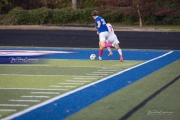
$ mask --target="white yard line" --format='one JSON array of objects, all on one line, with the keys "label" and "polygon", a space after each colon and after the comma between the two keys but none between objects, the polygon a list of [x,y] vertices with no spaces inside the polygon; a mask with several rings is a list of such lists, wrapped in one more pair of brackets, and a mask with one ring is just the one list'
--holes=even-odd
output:
[{"label": "white yard line", "polygon": [[84,84],[82,83],[57,83],[60,84],[68,84],[66,85],[71,84]]},{"label": "white yard line", "polygon": [[50,98],[50,96],[22,96],[20,97],[27,98]]},{"label": "white yard line", "polygon": [[119,71],[121,70],[113,69],[105,69],[101,70],[97,70],[100,71]]},{"label": "white yard line", "polygon": [[[124,70],[117,67],[109,67],[107,68],[102,68],[100,69],[107,70],[111,69],[114,70]],[[112,66],[113,66],[113,65],[112,64]]]},{"label": "white yard line", "polygon": [[103,74],[93,73],[95,74],[91,73],[93,74],[85,74],[88,75],[101,75],[99,76],[110,75],[108,74]]},{"label": "white yard line", "polygon": [[27,74],[0,74],[0,75],[7,76],[11,76],[9,75],[14,76],[51,76],[49,77],[54,76],[75,76],[73,75],[41,75]]},{"label": "white yard line", "polygon": [[17,102],[40,102],[40,100],[18,100],[12,99],[8,101]]},{"label": "white yard line", "polygon": [[133,69],[148,63],[163,57],[168,55],[172,53],[174,51],[171,51],[162,55],[147,61],[132,67],[124,70],[112,75],[102,79],[98,81],[96,81],[87,85],[81,87],[76,89],[63,94],[53,98],[37,105],[30,107],[29,108],[19,112],[11,115],[7,117],[2,119],[3,120],[7,120],[12,119],[19,116],[24,114],[28,112],[38,108],[42,106],[46,105],[53,102],[54,101],[62,98],[69,95],[79,91],[93,85],[101,82],[104,81],[108,80],[108,79],[120,74],[124,73],[125,72]]},{"label": "white yard line", "polygon": [[0,88],[0,90],[35,90],[39,91],[37,90],[48,91],[66,91],[68,89],[48,89],[42,88],[44,89],[38,88],[40,89],[36,88]]},{"label": "white yard line", "polygon": [[91,72],[94,73],[115,73],[113,72],[105,72],[101,71],[103,72]]},{"label": "white yard line", "polygon": [[65,86],[63,87],[69,88],[78,87],[76,86]]},{"label": "white yard line", "polygon": [[82,80],[84,81],[76,80],[65,80],[68,82],[76,82],[81,83],[86,82],[90,82],[92,81],[88,81]]},{"label": "white yard line", "polygon": [[54,85],[50,85],[50,87],[56,87],[54,88],[63,87],[69,88],[76,87],[78,86],[62,86]]},{"label": "white yard line", "polygon": [[31,92],[31,94],[61,94],[58,92]]},{"label": "white yard line", "polygon": [[99,76],[85,76],[71,75],[41,75],[27,74],[0,74],[0,75],[5,76],[27,76],[28,78],[28,76],[32,77],[33,76],[38,76],[36,77],[41,76],[39,77],[44,76],[48,77],[57,76],[66,76],[70,77],[68,76],[77,77],[98,77],[99,79]]},{"label": "white yard line", "polygon": [[26,107],[30,105],[22,104],[0,104],[0,106],[10,107],[8,106],[15,107]]},{"label": "white yard line", "polygon": [[0,112],[14,112],[18,110],[15,109],[0,109]]},{"label": "white yard line", "polygon": [[93,80],[98,78],[88,78],[84,77],[86,78],[72,78],[75,79],[81,80],[79,79],[83,80],[84,79]]},{"label": "white yard line", "polygon": [[96,79],[94,78],[99,78],[99,76],[75,76],[75,78],[85,78],[94,79],[92,78]]}]

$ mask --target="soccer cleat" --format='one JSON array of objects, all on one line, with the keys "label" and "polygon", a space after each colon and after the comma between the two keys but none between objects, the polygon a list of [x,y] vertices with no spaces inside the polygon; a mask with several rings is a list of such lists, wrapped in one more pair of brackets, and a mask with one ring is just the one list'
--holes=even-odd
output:
[{"label": "soccer cleat", "polygon": [[120,55],[120,62],[123,62],[123,57],[124,56]]},{"label": "soccer cleat", "polygon": [[102,60],[102,57],[99,56],[98,60]]},{"label": "soccer cleat", "polygon": [[111,51],[108,55],[108,56],[112,56],[113,54]]}]

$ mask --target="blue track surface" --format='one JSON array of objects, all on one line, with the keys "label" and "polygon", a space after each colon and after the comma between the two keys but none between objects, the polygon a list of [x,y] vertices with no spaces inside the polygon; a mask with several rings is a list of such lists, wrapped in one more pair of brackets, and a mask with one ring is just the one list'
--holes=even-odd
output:
[{"label": "blue track surface", "polygon": [[[42,56],[41,57],[41,58],[52,59],[76,59],[89,60],[89,56],[92,54],[96,54],[98,57],[98,50],[96,49],[70,49],[52,48],[0,48],[0,50],[27,50],[48,51],[58,51],[73,52],[69,54],[53,54]],[[164,51],[148,50],[123,50],[124,59],[127,60],[148,60],[161,55],[167,52],[168,51]],[[114,55],[110,57],[106,56],[108,55],[108,51],[106,50],[104,50],[103,55],[103,59],[106,60],[117,60],[119,59],[119,55],[117,51],[115,50],[113,50],[113,53]]]},{"label": "blue track surface", "polygon": [[[180,59],[180,52],[176,51],[165,56],[142,65],[127,71],[121,74],[119,74],[99,83],[96,84],[83,89],[57,100],[51,103],[45,105],[13,119],[16,120],[50,120],[48,119],[55,120],[61,120],[75,113],[93,103],[105,97],[110,94],[127,86],[130,84],[127,80],[131,80],[131,83],[135,82],[140,79],[161,68],[179,59]],[[144,50],[123,50],[124,58],[126,60],[149,60],[158,57],[170,51],[164,51]],[[69,54],[56,54],[44,56],[44,58],[53,59],[89,59],[89,55],[93,53],[98,53],[98,51],[96,50],[83,50],[77,49],[75,50],[69,50],[67,51],[72,51],[75,53]],[[119,59],[118,54],[115,50],[114,52],[114,56],[110,58],[112,59],[110,60],[115,60]],[[104,59],[108,61],[109,57],[106,57],[108,53],[106,50],[104,53]],[[59,49],[55,49],[53,50],[57,50]],[[69,112],[66,111],[69,110]]]}]

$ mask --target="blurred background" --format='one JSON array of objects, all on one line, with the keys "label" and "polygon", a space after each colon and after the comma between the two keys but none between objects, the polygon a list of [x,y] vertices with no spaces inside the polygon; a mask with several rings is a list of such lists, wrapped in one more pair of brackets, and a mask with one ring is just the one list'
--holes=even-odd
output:
[{"label": "blurred background", "polygon": [[99,11],[101,16],[105,18],[108,22],[115,23],[122,25],[136,25],[140,26],[147,25],[180,25],[180,0],[0,0],[0,25],[30,25],[53,24],[92,24],[93,20],[90,15],[91,11],[95,9]]}]

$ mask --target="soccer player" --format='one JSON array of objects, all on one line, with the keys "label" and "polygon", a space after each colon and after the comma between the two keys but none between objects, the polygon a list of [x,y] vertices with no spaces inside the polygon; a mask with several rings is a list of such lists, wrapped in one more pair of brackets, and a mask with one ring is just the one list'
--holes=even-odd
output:
[{"label": "soccer player", "polygon": [[[122,51],[120,48],[119,43],[120,43],[115,33],[114,34],[114,30],[111,24],[110,23],[106,23],[106,25],[108,28],[109,36],[107,40],[106,41],[107,43],[111,43],[113,47],[115,47],[117,49],[120,56],[120,62],[123,62],[123,58]],[[107,47],[108,51],[109,51],[109,55],[107,56],[112,56],[113,54],[110,47]]]},{"label": "soccer player", "polygon": [[97,30],[97,34],[99,34],[99,58],[97,59],[102,60],[103,49],[106,47],[110,47],[112,46],[110,43],[106,43],[107,38],[109,37],[108,28],[107,28],[105,20],[101,17],[97,15],[100,13],[96,10],[95,10],[91,12],[91,15],[94,20],[94,21],[96,25],[97,26],[95,26]]}]

